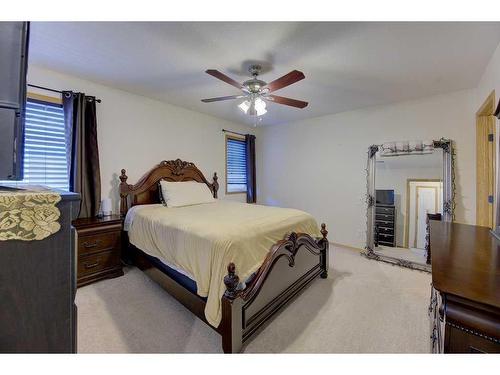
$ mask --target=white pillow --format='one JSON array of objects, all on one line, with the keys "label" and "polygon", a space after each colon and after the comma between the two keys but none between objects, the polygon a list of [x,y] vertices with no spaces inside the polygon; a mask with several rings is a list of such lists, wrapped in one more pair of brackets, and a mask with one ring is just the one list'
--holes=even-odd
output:
[{"label": "white pillow", "polygon": [[207,203],[211,203],[215,202],[211,191],[205,183],[199,183],[195,181],[173,182],[162,180],[160,182],[161,192],[164,200],[167,207],[179,207]]}]

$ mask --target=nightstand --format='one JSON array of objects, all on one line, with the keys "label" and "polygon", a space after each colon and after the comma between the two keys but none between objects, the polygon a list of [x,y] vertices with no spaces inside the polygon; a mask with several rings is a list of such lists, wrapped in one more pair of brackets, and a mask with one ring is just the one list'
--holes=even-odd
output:
[{"label": "nightstand", "polygon": [[77,219],[72,223],[76,230],[78,235],[77,286],[79,287],[99,280],[121,276],[123,275],[121,260],[121,245],[122,247],[121,235],[123,223],[123,219],[118,215],[114,215],[101,218],[93,218]]}]

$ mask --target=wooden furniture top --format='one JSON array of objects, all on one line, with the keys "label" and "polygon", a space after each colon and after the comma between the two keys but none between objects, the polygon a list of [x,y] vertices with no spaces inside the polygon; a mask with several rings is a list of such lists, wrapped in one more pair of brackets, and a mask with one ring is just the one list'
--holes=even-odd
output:
[{"label": "wooden furniture top", "polygon": [[94,227],[102,225],[113,224],[121,224],[123,218],[119,215],[113,215],[109,216],[105,216],[101,218],[98,217],[84,218],[77,219],[72,222],[73,226],[78,229],[83,228]]},{"label": "wooden furniture top", "polygon": [[432,275],[432,281],[435,288],[441,292],[454,295],[480,303],[500,308],[500,241],[490,234],[490,228],[447,222],[431,221]]}]

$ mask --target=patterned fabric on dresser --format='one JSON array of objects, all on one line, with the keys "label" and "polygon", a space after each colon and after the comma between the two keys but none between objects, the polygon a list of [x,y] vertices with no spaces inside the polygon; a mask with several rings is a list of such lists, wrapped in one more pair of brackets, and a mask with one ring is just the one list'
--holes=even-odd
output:
[{"label": "patterned fabric on dresser", "polygon": [[56,205],[61,199],[60,195],[51,191],[2,191],[0,194],[0,241],[15,240],[31,241],[36,240],[42,240],[59,231],[60,227],[59,220],[60,216],[60,212]]}]

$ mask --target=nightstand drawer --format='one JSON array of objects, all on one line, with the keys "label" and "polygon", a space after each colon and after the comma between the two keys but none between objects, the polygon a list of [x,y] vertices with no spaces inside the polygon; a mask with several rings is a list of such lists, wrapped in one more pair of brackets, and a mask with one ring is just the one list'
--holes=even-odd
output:
[{"label": "nightstand drawer", "polygon": [[89,236],[82,236],[78,241],[78,251],[79,255],[84,255],[99,252],[104,250],[116,248],[120,248],[120,232],[106,232],[108,233],[96,234]]},{"label": "nightstand drawer", "polygon": [[78,255],[77,278],[77,286],[79,287],[90,284],[97,281],[122,276],[123,274],[121,259],[121,238],[123,221],[121,217],[117,215],[102,217],[81,218],[72,222],[78,234]]},{"label": "nightstand drawer", "polygon": [[90,274],[117,267],[121,267],[120,253],[115,250],[109,250],[97,253],[84,256],[80,256],[78,262],[78,273],[79,277]]}]

